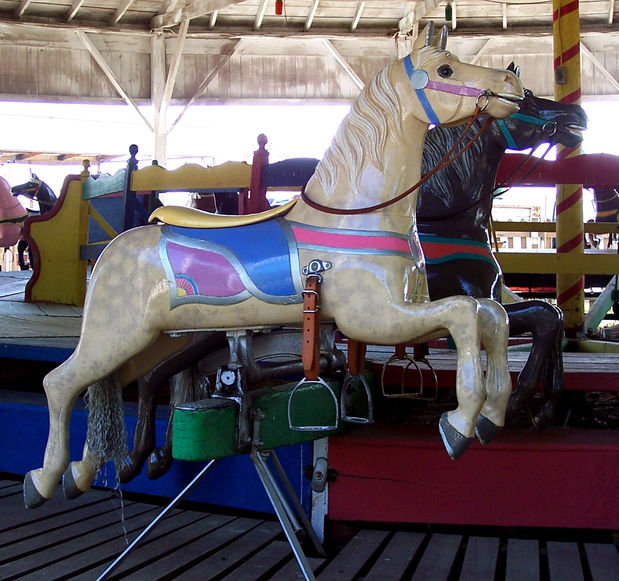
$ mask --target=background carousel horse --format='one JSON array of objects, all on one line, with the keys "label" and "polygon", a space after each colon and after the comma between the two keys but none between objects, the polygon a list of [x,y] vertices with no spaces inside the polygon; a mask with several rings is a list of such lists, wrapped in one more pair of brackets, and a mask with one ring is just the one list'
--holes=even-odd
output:
[{"label": "background carousel horse", "polygon": [[[595,222],[604,223],[615,223],[619,222],[619,186],[611,187],[606,187],[598,186],[592,188],[594,195],[594,202],[596,213]],[[614,234],[608,234],[606,248],[610,248],[615,238]]]},{"label": "background carousel horse", "polygon": [[[531,91],[525,89],[525,98],[520,104],[518,112],[505,119],[495,121],[459,159],[431,177],[420,189],[417,211],[417,224],[426,261],[430,296],[432,300],[456,294],[500,299],[502,277],[499,265],[491,252],[488,228],[493,203],[495,178],[502,157],[506,149],[524,150],[546,143],[575,147],[581,142],[587,119],[584,110],[577,105],[565,104],[536,97]],[[541,381],[545,394],[543,404],[532,417],[535,427],[544,428],[553,416],[563,383],[562,344],[563,332],[563,316],[561,310],[543,301],[531,300],[504,305],[509,317],[510,337],[532,332],[532,346],[530,354],[517,382],[517,388],[510,399],[508,419],[515,416],[533,397]],[[462,134],[462,128],[438,127],[427,132],[422,171],[429,171],[446,150],[450,148]],[[478,132],[482,123],[475,123]]]},{"label": "background carousel horse", "polygon": [[[12,196],[22,195],[39,203],[39,212],[30,212],[35,215],[48,213],[53,207],[57,200],[57,198],[50,186],[43,181],[39,179],[37,175],[31,172],[31,177],[28,182],[11,187]],[[18,259],[21,270],[29,270],[29,265],[26,261],[24,253],[28,250],[28,244],[26,240],[22,238],[18,244]],[[29,260],[29,264],[33,261]]]},{"label": "background carousel horse", "polygon": [[[189,208],[159,208],[152,217],[164,223],[128,230],[113,240],[101,255],[93,271],[85,303],[81,337],[72,356],[43,379],[51,419],[43,467],[29,472],[24,479],[25,506],[35,507],[53,495],[60,476],[82,491],[89,488],[93,472],[105,458],[123,458],[126,449],[112,450],[106,434],[99,449],[95,438],[86,441],[82,462],[69,466],[69,417],[75,399],[89,384],[108,381],[100,390],[107,396],[189,343],[192,330],[278,327],[302,322],[302,266],[314,275],[321,271],[321,318],[332,322],[350,339],[366,343],[395,344],[450,334],[458,350],[457,382],[458,408],[443,415],[438,426],[449,456],[457,458],[474,438],[487,443],[502,424],[511,386],[507,363],[507,321],[504,309],[495,301],[461,296],[428,302],[423,259],[413,218],[416,207],[415,183],[420,179],[423,139],[430,123],[458,123],[484,109],[487,114],[501,119],[515,112],[524,90],[513,72],[465,64],[445,50],[446,28],[439,47],[431,43],[432,27],[428,26],[425,45],[423,36],[417,39],[410,55],[385,67],[360,93],[300,199],[281,209],[232,220],[236,226],[224,228],[230,217],[205,214]],[[479,342],[487,349],[488,369],[484,382]],[[80,468],[91,466],[87,479],[81,479]]]},{"label": "background carousel horse", "polygon": [[0,247],[7,248],[14,246],[21,239],[23,221],[28,217],[29,213],[11,194],[11,189],[8,181],[0,176]]}]

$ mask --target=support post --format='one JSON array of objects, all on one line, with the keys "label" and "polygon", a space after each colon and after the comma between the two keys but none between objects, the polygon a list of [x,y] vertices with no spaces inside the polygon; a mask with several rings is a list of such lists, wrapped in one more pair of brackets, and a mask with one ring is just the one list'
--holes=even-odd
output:
[{"label": "support post", "polygon": [[[556,100],[565,103],[579,104],[581,95],[579,4],[577,0],[553,0],[553,20],[555,95]],[[584,254],[584,236],[582,190],[582,184],[557,185],[556,221],[557,225],[557,254]],[[584,321],[584,274],[557,274],[557,304],[564,312],[566,336],[574,338],[582,332]],[[581,147],[572,149],[558,146],[558,159],[569,158],[581,154]]]}]

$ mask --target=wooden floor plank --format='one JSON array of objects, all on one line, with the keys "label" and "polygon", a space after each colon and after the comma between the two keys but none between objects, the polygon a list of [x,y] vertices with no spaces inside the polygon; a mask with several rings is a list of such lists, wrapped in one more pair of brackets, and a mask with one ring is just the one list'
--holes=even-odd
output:
[{"label": "wooden floor plank", "polygon": [[235,541],[203,560],[187,571],[183,572],[182,577],[183,581],[209,581],[223,574],[228,570],[232,570],[237,567],[254,552],[271,541],[282,532],[280,522],[265,521]]},{"label": "wooden floor plank", "polygon": [[[341,581],[344,579],[352,579],[363,567],[367,558],[374,553],[385,539],[389,533],[387,531],[373,530],[363,530],[358,533],[349,541],[341,552],[335,557],[318,577],[322,581]],[[359,556],[364,555],[365,559]]]},{"label": "wooden floor plank", "polygon": [[507,545],[506,574],[505,581],[539,581],[540,577],[539,556],[539,543],[537,540],[525,539],[509,539]]},{"label": "wooden floor plank", "polygon": [[[139,530],[153,518],[155,511],[151,506],[136,504],[127,508],[125,518],[124,527],[118,522],[77,538],[58,544],[47,551],[39,552],[3,565],[0,569],[0,577],[5,581],[12,579],[17,579],[25,581],[39,581],[43,579],[54,579],[63,575],[80,573],[84,568],[92,567],[98,563],[97,559],[103,560],[117,553],[124,545],[124,530],[128,533]],[[7,576],[2,572],[7,569]]]},{"label": "wooden floor plank", "polygon": [[550,581],[584,581],[578,546],[576,542],[558,542],[548,541],[547,547],[549,574]]},{"label": "wooden floor plank", "polygon": [[372,568],[365,577],[365,581],[382,581],[386,579],[396,581],[400,579],[411,562],[420,546],[426,535],[422,533],[403,531],[397,531],[389,542],[385,549],[381,554]]},{"label": "wooden floor plank", "polygon": [[611,544],[585,543],[584,547],[593,581],[619,581],[619,554],[616,546]]},{"label": "wooden floor plank", "polygon": [[499,548],[499,539],[487,537],[470,537],[467,542],[465,556],[460,576],[459,581],[494,581]]},{"label": "wooden floor plank", "polygon": [[[305,578],[296,559],[290,559],[284,567],[276,572],[273,579],[279,581],[296,581],[305,579]],[[314,574],[322,566],[326,559],[314,557],[309,557],[307,560]]]},{"label": "wooden floor plank", "polygon": [[2,498],[22,493],[22,485],[18,483],[14,483],[11,485],[4,486],[0,488],[0,498]]},{"label": "wooden floor plank", "polygon": [[[264,549],[251,558],[241,566],[231,573],[223,578],[222,581],[254,581],[267,573],[279,565],[284,561],[288,561],[292,554],[292,550],[287,541],[273,541],[267,545]],[[279,574],[275,577],[279,579]]]},{"label": "wooden floor plank", "polygon": [[[180,511],[176,513],[171,513],[159,521],[147,536],[135,547],[129,553],[109,574],[109,579],[116,579],[121,578],[147,563],[151,562],[171,551],[178,544],[182,542],[181,537],[186,540],[187,534],[183,532],[191,526],[203,531],[232,519],[234,517],[221,517],[193,511]],[[91,581],[99,576],[109,567],[124,550],[124,548],[107,561],[85,573],[72,577],[72,581]],[[143,530],[139,530],[133,535],[131,541],[135,539]],[[210,525],[205,524],[209,521]]]},{"label": "wooden floor plank", "polygon": [[462,539],[460,535],[434,534],[424,552],[421,560],[412,578],[413,581],[445,581],[447,578],[451,569]]},{"label": "wooden floor plank", "polygon": [[[44,550],[50,547],[55,547],[58,543],[67,542],[74,538],[80,537],[93,531],[99,531],[103,526],[113,525],[121,522],[123,511],[110,507],[106,510],[98,503],[85,507],[81,510],[74,511],[60,515],[57,519],[51,518],[13,531],[18,534],[19,541],[8,544],[0,548],[0,562],[5,562],[9,560],[14,560],[26,555]],[[125,514],[131,504],[127,504],[124,510]]]},{"label": "wooden floor plank", "polygon": [[214,530],[202,531],[196,526],[196,538],[192,541],[176,547],[174,551],[151,563],[146,564],[130,575],[132,580],[154,581],[165,577],[174,575],[176,571],[192,566],[218,550],[224,545],[237,539],[260,524],[260,520],[245,518],[237,518]]}]

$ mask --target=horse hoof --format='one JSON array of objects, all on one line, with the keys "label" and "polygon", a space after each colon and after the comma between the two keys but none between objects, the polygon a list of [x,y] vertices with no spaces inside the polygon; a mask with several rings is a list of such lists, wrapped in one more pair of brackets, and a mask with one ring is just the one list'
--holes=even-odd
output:
[{"label": "horse hoof", "polygon": [[71,466],[69,465],[62,478],[62,483],[63,491],[65,499],[74,499],[80,496],[83,492],[77,485],[72,472]]},{"label": "horse hoof", "polygon": [[168,472],[171,466],[171,460],[162,449],[155,449],[149,457],[147,469],[147,475],[150,480],[154,480],[159,478]]},{"label": "horse hoof", "polygon": [[120,484],[125,484],[129,482],[139,473],[139,469],[141,466],[138,467],[131,457],[127,456],[120,461],[118,467],[118,476]]},{"label": "horse hoof", "polygon": [[481,414],[480,414],[477,420],[475,428],[475,435],[478,441],[482,444],[487,444],[491,442],[499,431],[500,427],[496,425],[491,421]]},{"label": "horse hoof", "polygon": [[474,438],[466,437],[453,427],[448,421],[446,412],[441,415],[439,422],[439,429],[443,443],[449,456],[453,460],[457,460],[468,447]]},{"label": "horse hoof", "polygon": [[38,507],[45,503],[47,499],[40,494],[36,488],[33,481],[30,473],[27,473],[24,479],[23,487],[23,491],[25,507],[29,509],[33,509]]}]

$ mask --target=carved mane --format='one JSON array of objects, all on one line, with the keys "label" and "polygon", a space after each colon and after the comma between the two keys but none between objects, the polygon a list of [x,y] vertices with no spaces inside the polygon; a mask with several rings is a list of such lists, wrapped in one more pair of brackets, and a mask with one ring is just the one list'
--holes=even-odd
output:
[{"label": "carved mane", "polygon": [[341,172],[346,172],[353,189],[353,197],[356,193],[361,176],[361,171],[368,161],[380,171],[384,170],[382,157],[388,136],[402,139],[402,132],[400,114],[400,100],[392,85],[390,74],[393,66],[401,65],[400,61],[396,61],[384,69],[367,85],[353,104],[350,113],[343,121],[322,160],[317,166],[315,177],[324,191],[326,199],[330,198],[341,176]]}]

